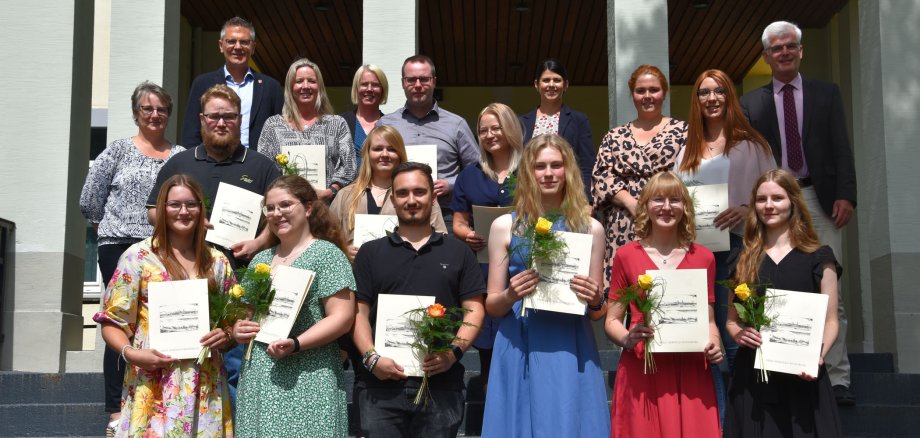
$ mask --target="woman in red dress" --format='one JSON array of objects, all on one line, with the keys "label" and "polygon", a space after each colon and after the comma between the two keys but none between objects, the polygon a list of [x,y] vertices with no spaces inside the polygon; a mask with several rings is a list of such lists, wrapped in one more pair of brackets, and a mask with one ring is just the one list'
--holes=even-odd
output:
[{"label": "woman in red dress", "polygon": [[654,328],[648,326],[634,303],[629,306],[632,322],[628,329],[624,324],[625,306],[614,302],[608,308],[605,329],[608,338],[623,348],[616,375],[612,408],[611,437],[721,437],[715,391],[709,366],[723,361],[719,333],[714,321],[714,290],[715,260],[711,251],[693,242],[695,238],[694,207],[690,195],[678,176],[672,172],[662,172],[652,177],[639,196],[635,227],[636,240],[619,248],[614,258],[610,286],[610,301],[616,300],[620,289],[637,283],[638,277],[648,270],[689,269],[706,269],[708,274],[709,339],[703,351],[698,353],[654,353],[656,371],[647,375],[644,370],[644,347],[655,336]]}]

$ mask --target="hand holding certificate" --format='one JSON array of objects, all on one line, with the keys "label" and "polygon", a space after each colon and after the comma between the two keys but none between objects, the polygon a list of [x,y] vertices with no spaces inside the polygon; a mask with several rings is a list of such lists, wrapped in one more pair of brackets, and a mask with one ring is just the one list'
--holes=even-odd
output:
[{"label": "hand holding certificate", "polygon": [[677,270],[649,270],[645,273],[653,279],[654,285],[651,293],[658,296],[658,312],[652,313],[650,323],[655,329],[653,343],[655,352],[702,352],[709,340],[709,320],[707,272],[705,269],[681,269]]},{"label": "hand holding certificate", "polygon": [[256,235],[261,213],[262,196],[242,188],[221,182],[219,184],[212,211],[210,221],[214,228],[207,231],[205,240],[227,248],[237,243],[253,239]]},{"label": "hand holding certificate", "polygon": [[757,351],[755,361],[755,369],[799,375],[803,373],[813,376],[818,376],[822,341],[827,308],[828,296],[823,294],[771,289],[766,292],[771,298],[769,311],[773,317],[769,325],[761,328],[760,332],[762,341],[761,347]]},{"label": "hand holding certificate", "polygon": [[278,265],[273,273],[271,284],[275,292],[266,316],[260,322],[261,327],[255,340],[267,344],[280,339],[284,339],[290,336],[292,328],[299,314],[315,275],[313,271],[295,268],[284,265]]},{"label": "hand holding certificate", "polygon": [[149,342],[150,348],[177,359],[197,359],[202,347],[200,340],[209,330],[208,288],[206,279],[148,282]]},{"label": "hand holding certificate", "polygon": [[378,294],[375,340],[375,348],[379,354],[392,359],[404,369],[404,374],[408,376],[423,377],[425,373],[420,369],[423,359],[417,349],[412,346],[416,341],[412,323],[407,319],[413,316],[413,310],[425,307],[435,303],[435,297],[431,296],[397,295],[393,294]]},{"label": "hand holding certificate", "polygon": [[586,303],[579,300],[577,296],[571,289],[570,284],[575,275],[589,275],[591,254],[593,243],[593,238],[591,234],[586,234],[555,231],[556,237],[565,243],[565,256],[555,260],[538,260],[535,267],[540,279],[533,294],[524,300],[524,306],[528,308],[580,315],[584,315]]}]

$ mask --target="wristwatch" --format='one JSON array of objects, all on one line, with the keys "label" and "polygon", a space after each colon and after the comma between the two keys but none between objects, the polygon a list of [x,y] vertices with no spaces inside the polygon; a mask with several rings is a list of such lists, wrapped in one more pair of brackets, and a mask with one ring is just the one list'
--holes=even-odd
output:
[{"label": "wristwatch", "polygon": [[452,349],[452,351],[455,357],[456,357],[456,361],[459,362],[463,356],[464,352],[461,348],[461,347],[454,345]]}]

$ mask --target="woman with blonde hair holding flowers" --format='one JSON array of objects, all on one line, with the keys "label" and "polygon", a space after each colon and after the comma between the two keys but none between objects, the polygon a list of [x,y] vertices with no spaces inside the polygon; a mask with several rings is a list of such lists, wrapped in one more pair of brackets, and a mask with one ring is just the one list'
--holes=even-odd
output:
[{"label": "woman with blonde hair holding flowers", "polygon": [[[282,265],[313,271],[315,276],[288,338],[266,344],[257,341],[248,361],[244,360],[238,390],[236,419],[239,436],[348,436],[348,425],[343,372],[336,340],[350,329],[355,315],[354,280],[348,258],[344,255],[345,245],[338,225],[311,185],[300,176],[282,176],[268,186],[263,207],[270,231],[280,240],[279,245],[257,254],[251,262],[256,265],[263,263],[275,268]],[[238,321],[232,333],[239,344],[249,342],[259,333],[260,325],[252,321]]]},{"label": "woman with blonde hair holding flowers", "polygon": [[[591,322],[604,316],[603,269],[604,237],[602,225],[591,217],[578,165],[571,148],[565,140],[554,134],[538,135],[526,145],[519,167],[512,213],[498,218],[492,225],[489,241],[490,266],[487,287],[486,310],[499,324],[494,344],[483,427],[483,436],[601,436],[609,433],[610,421],[606,406],[606,392]],[[571,291],[588,306],[584,315],[577,315],[529,309],[522,313],[523,299],[535,291],[539,278],[535,270],[527,268],[531,252],[529,239],[521,236],[527,233],[547,233],[548,228],[592,235],[589,276],[576,275],[570,284]]]},{"label": "woman with blonde hair holding flowers", "polygon": [[794,176],[785,170],[775,169],[763,174],[754,185],[750,199],[751,208],[746,217],[743,249],[732,253],[729,262],[735,263],[731,274],[735,283],[748,285],[759,294],[764,294],[764,287],[825,294],[828,298],[818,376],[771,373],[767,381],[759,381],[753,366],[756,352],[762,340],[757,330],[742,323],[734,306],[729,307],[727,330],[740,347],[736,359],[730,388],[725,430],[725,437],[842,437],[836,402],[823,360],[838,334],[837,305],[837,282],[841,269],[830,247],[820,244],[800,188]]},{"label": "woman with blonde hair holding flowers", "polygon": [[[133,245],[122,255],[101,301],[101,309],[93,318],[102,328],[102,336],[109,348],[119,352],[127,363],[121,406],[122,414],[115,428],[115,436],[143,436],[147,437],[188,436],[216,437],[233,435],[232,410],[220,354],[214,354],[201,365],[196,364],[196,359],[179,360],[149,348],[148,309],[149,283],[200,278],[208,280],[209,293],[226,293],[235,282],[229,262],[221,252],[207,246],[204,241],[206,212],[200,187],[188,176],[179,174],[166,179],[157,197],[157,218],[153,236]],[[231,345],[230,329],[218,327],[201,337],[201,343],[214,351]]]},{"label": "woman with blonde hair holding flowers", "polygon": [[[721,437],[716,396],[712,374],[708,366],[723,362],[719,333],[714,320],[714,290],[715,260],[711,251],[693,242],[695,238],[694,206],[688,191],[678,176],[672,172],[663,172],[652,176],[639,195],[634,226],[637,240],[620,247],[615,254],[610,282],[610,299],[605,326],[607,337],[623,349],[617,369],[612,406],[612,437],[648,436],[653,437]],[[636,284],[647,270],[706,269],[708,275],[707,286],[709,309],[709,341],[700,353],[654,353],[655,372],[646,374],[644,361],[645,351],[656,334],[634,302],[630,303],[631,325],[628,329],[623,323],[627,307],[618,302],[623,289]]]}]

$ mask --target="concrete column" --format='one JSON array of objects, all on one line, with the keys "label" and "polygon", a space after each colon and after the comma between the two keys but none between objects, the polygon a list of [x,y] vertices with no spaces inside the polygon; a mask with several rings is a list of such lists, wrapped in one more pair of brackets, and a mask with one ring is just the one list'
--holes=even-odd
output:
[{"label": "concrete column", "polygon": [[[632,73],[639,65],[648,64],[655,65],[669,78],[668,31],[667,0],[607,0],[607,34],[609,126],[617,126],[635,118],[636,113],[627,83]],[[663,105],[663,114],[670,114],[670,100],[668,96]]]},{"label": "concrete column", "polygon": [[148,80],[163,86],[173,98],[173,110],[166,133],[166,138],[175,141],[177,130],[182,121],[178,117],[178,108],[185,105],[185,101],[179,101],[178,85],[179,79],[180,7],[179,0],[153,0],[142,2],[111,2],[111,30],[110,37],[108,121],[107,142],[134,135],[137,131],[130,105],[130,98],[133,91],[140,82]]},{"label": "concrete column", "polygon": [[916,77],[916,69],[920,62],[920,35],[913,31],[920,19],[920,1],[879,0],[859,3],[860,91],[860,143],[868,146],[858,149],[857,162],[863,172],[859,184],[858,214],[861,235],[865,235],[866,246],[861,247],[868,254],[872,286],[864,291],[872,296],[872,328],[875,352],[895,352],[898,369],[903,373],[920,373],[920,345],[916,342],[920,331],[920,296],[916,293],[918,281],[914,275],[920,263],[920,205],[916,201],[917,188],[920,184],[920,156],[916,151],[916,140],[920,135],[920,86]]},{"label": "concrete column", "polygon": [[372,63],[381,67],[385,72],[389,85],[388,102],[380,108],[385,114],[392,112],[404,105],[405,99],[401,84],[401,70],[403,61],[418,52],[418,27],[417,23],[418,9],[416,1],[363,0],[363,19],[362,64]]},{"label": "concrete column", "polygon": [[62,372],[66,350],[81,349],[82,329],[81,309],[85,224],[78,207],[79,194],[85,178],[89,154],[94,13],[94,2],[78,0],[60,1],[37,0],[30,2],[7,2],[0,17],[0,40],[5,41],[5,54],[16,58],[16,67],[0,71],[4,105],[0,106],[0,148],[3,152],[0,171],[7,183],[0,185],[0,217],[16,223],[13,288],[5,292],[2,330],[5,337],[0,354],[0,369],[39,372]]}]

